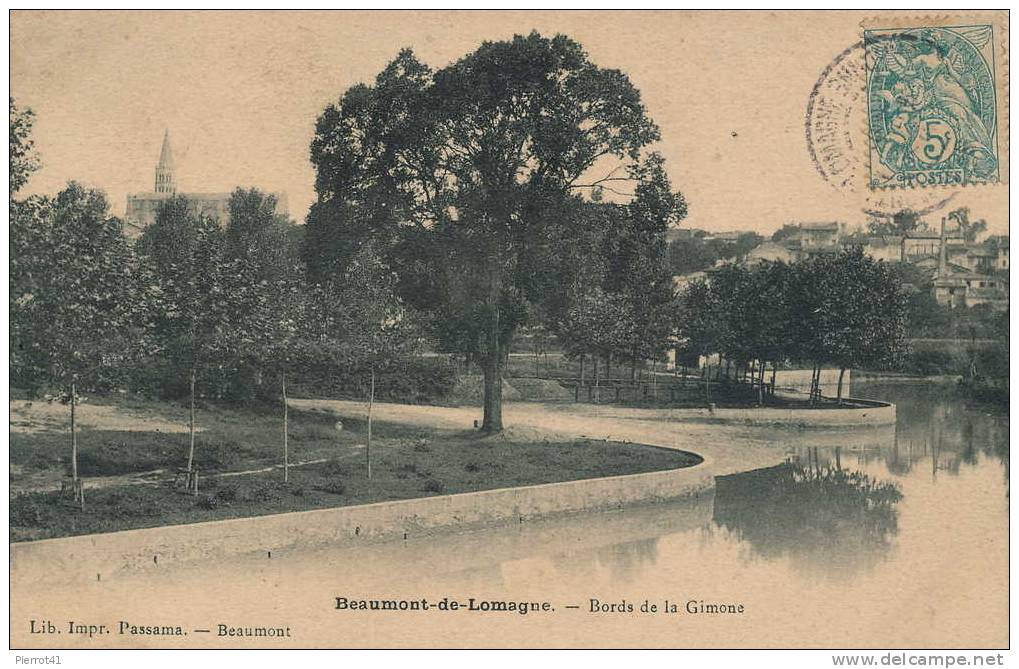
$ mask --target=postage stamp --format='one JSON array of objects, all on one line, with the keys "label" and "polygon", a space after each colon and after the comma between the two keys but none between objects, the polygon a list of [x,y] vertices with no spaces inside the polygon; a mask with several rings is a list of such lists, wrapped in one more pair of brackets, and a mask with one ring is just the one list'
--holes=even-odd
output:
[{"label": "postage stamp", "polygon": [[869,138],[869,184],[871,188],[907,188],[995,183],[1002,181],[998,142],[998,94],[995,73],[995,32],[993,24],[952,25],[865,30],[866,67],[867,127]]}]

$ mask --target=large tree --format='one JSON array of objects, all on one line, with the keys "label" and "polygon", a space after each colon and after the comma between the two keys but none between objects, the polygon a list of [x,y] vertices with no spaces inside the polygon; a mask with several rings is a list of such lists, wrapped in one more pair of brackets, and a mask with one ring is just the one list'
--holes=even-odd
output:
[{"label": "large tree", "polygon": [[985,232],[987,228],[987,223],[985,219],[970,220],[970,209],[967,207],[961,207],[951,211],[947,218],[955,222],[959,231],[967,242],[972,242],[976,241],[977,237]]},{"label": "large tree", "polygon": [[[391,252],[401,238],[414,237],[414,254],[431,254],[441,265],[427,268],[424,280],[400,281],[415,288],[404,297],[414,306],[442,316],[468,333],[465,339],[482,362],[485,390],[483,430],[493,433],[502,429],[501,380],[504,357],[515,329],[520,325],[534,284],[524,261],[544,239],[540,228],[548,224],[543,208],[569,201],[579,191],[606,186],[641,180],[642,149],[658,139],[658,129],[648,117],[637,90],[622,72],[595,66],[579,44],[560,34],[550,39],[534,33],[507,41],[489,42],[447,67],[433,72],[406,49],[377,77],[373,86],[361,85],[349,89],[338,105],[330,105],[319,119],[312,147],[319,200],[309,221],[309,240],[325,225],[378,240],[381,252]],[[617,167],[601,178],[588,176],[611,163]],[[404,272],[415,262],[393,263]],[[320,214],[330,211],[343,222]]]}]

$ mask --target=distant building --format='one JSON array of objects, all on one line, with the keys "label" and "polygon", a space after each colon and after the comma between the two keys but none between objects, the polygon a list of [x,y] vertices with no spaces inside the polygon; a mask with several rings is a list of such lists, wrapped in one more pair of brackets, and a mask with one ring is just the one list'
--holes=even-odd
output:
[{"label": "distant building", "polygon": [[680,275],[674,275],[672,278],[674,291],[678,293],[685,291],[691,284],[699,281],[703,281],[707,279],[708,275],[707,271],[697,271],[688,274]]},{"label": "distant building", "polygon": [[[178,194],[186,198],[194,206],[195,213],[218,219],[221,225],[225,226],[229,221],[229,201],[232,193],[226,192],[200,193],[177,193],[176,167],[167,129],[164,135],[161,151],[155,171],[154,191],[128,195],[124,225],[125,234],[130,238],[135,238],[141,235],[145,228],[155,221],[160,207],[165,201]],[[278,214],[287,215],[288,211],[286,193],[270,193],[276,198]]]},{"label": "distant building", "polygon": [[961,247],[947,247],[947,253],[949,262],[964,266],[975,272],[986,274],[994,273],[998,255],[996,250],[983,245],[971,244]]},{"label": "distant building", "polygon": [[842,226],[836,222],[817,222],[813,223],[800,223],[798,236],[801,250],[806,254],[831,252],[837,250]]},{"label": "distant building", "polygon": [[903,248],[904,240],[903,236],[887,235],[882,236],[873,236],[858,238],[854,241],[854,245],[859,246],[863,251],[867,255],[874,259],[889,262],[899,262],[903,260]]},{"label": "distant building", "polygon": [[1007,283],[1000,279],[990,276],[973,272],[957,272],[949,271],[934,277],[934,296],[940,304],[954,308],[971,307],[983,304],[987,304],[996,309],[1003,310],[1008,309],[1009,299],[1007,289]]},{"label": "distant building", "polygon": [[[995,309],[1004,310],[1009,307],[1008,280],[991,275],[997,253],[988,254],[978,246],[971,248],[963,247],[963,252],[957,254],[961,259],[983,268],[990,268],[986,271],[977,271],[969,265],[963,266],[956,262],[949,263],[951,247],[945,231],[945,222],[943,218],[939,237],[938,264],[933,280],[934,297],[940,304],[954,308],[988,305]],[[925,258],[917,264],[930,263],[930,258]]]},{"label": "distant building", "polygon": [[752,231],[732,230],[734,231],[727,231],[708,233],[703,237],[703,241],[718,241],[728,243],[735,243],[739,241],[742,236],[754,234]]},{"label": "distant building", "polygon": [[910,262],[916,262],[924,258],[937,258],[943,245],[947,247],[964,247],[966,243],[962,235],[946,233],[943,238],[939,233],[923,231],[907,233],[903,241],[903,261]]},{"label": "distant building", "polygon": [[989,249],[993,249],[996,256],[994,264],[994,270],[1001,272],[1007,272],[1009,268],[1008,251],[1009,253],[1009,237],[1006,235],[996,235],[990,237],[985,240],[985,246]]},{"label": "distant building", "polygon": [[799,258],[798,244],[792,243],[788,244],[781,242],[769,241],[765,241],[750,251],[746,256],[746,262],[749,264],[759,264],[763,262],[773,262],[780,261],[788,263],[795,261]]}]

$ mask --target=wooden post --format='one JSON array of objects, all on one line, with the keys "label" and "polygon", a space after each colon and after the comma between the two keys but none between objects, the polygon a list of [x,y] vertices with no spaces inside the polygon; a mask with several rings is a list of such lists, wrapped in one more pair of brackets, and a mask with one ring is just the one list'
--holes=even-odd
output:
[{"label": "wooden post", "polygon": [[190,377],[190,401],[189,424],[189,451],[187,467],[189,474],[193,471],[194,456],[195,448],[195,398],[196,372],[194,367],[192,367]]},{"label": "wooden post", "polygon": [[76,384],[73,380],[71,384],[70,407],[71,434],[72,458],[72,488],[77,491],[78,483],[78,450],[76,424]]},{"label": "wooden post", "polygon": [[281,383],[283,406],[283,457],[284,483],[289,483],[289,464],[288,441],[288,412],[287,395],[285,373],[281,374]]},{"label": "wooden post", "polygon": [[368,409],[367,428],[366,460],[367,468],[367,478],[371,480],[371,446],[372,430],[373,408],[375,389],[375,374],[374,365],[372,365],[371,370],[370,388]]}]

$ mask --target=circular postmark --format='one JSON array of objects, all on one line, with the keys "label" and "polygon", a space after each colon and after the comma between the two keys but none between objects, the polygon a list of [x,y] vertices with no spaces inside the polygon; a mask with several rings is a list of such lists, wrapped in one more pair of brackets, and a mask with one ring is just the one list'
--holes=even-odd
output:
[{"label": "circular postmark", "polygon": [[805,120],[806,143],[812,163],[822,178],[863,212],[872,217],[890,217],[903,210],[910,210],[922,216],[946,207],[955,195],[955,190],[920,188],[871,189],[869,175],[870,142],[868,130],[867,63],[865,47],[862,40],[846,48],[822,71],[809,96]]}]

